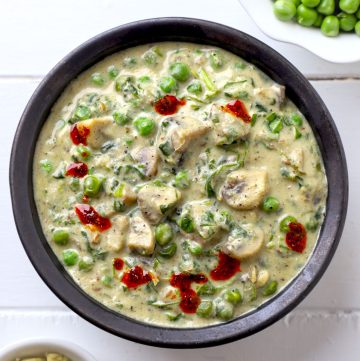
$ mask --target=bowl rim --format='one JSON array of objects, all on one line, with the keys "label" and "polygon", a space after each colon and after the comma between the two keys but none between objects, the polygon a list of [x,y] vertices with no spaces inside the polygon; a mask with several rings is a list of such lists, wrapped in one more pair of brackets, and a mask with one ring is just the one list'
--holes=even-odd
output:
[{"label": "bowl rim", "polygon": [[[50,289],[69,307],[79,315],[95,325],[109,332],[130,340],[153,346],[177,348],[196,348],[217,345],[237,340],[255,333],[275,322],[292,310],[312,289],[324,273],[336,249],[341,236],[346,215],[348,199],[348,177],[345,155],[340,138],[333,120],[324,103],[306,78],[290,63],[281,55],[267,45],[243,32],[214,22],[190,18],[171,17],[147,19],[119,26],[98,35],[79,46],[58,63],[45,77],[33,94],[24,111],[15,134],[10,161],[9,178],[14,218],[18,233],[29,259],[40,276]],[[173,328],[156,326],[131,319],[107,308],[89,296],[74,283],[51,249],[42,231],[33,196],[32,179],[33,156],[37,139],[42,126],[54,104],[69,82],[82,72],[105,57],[126,48],[161,41],[181,41],[218,46],[242,57],[259,68],[277,82],[286,86],[286,94],[297,106],[309,121],[321,150],[328,179],[328,195],[326,216],[315,249],[301,272],[280,292],[257,309],[231,321],[200,328]]]},{"label": "bowl rim", "polygon": [[0,359],[4,361],[11,361],[15,359],[15,357],[28,357],[35,353],[51,351],[61,353],[75,360],[82,361],[96,361],[95,359],[88,351],[74,343],[63,339],[47,338],[27,338],[8,345],[0,349]]}]

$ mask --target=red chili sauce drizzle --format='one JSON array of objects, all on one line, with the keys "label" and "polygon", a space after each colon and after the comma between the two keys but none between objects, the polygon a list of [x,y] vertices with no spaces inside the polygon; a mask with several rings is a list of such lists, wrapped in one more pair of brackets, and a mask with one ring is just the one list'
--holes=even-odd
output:
[{"label": "red chili sauce drizzle", "polygon": [[206,276],[202,274],[196,274],[180,273],[178,274],[174,274],[171,276],[170,283],[172,286],[177,288],[180,290],[181,300],[179,306],[184,313],[195,313],[201,301],[200,297],[196,293],[191,287],[191,283],[194,282],[200,284],[206,283],[208,280]]},{"label": "red chili sauce drizzle", "polygon": [[81,222],[82,223],[86,225],[93,225],[97,230],[101,232],[106,230],[110,228],[111,226],[111,222],[108,218],[104,217],[103,217],[98,213],[96,211],[92,206],[85,204],[80,204],[75,207],[75,210]]},{"label": "red chili sauce drizzle", "polygon": [[175,96],[171,95],[165,95],[165,96],[161,98],[155,102],[154,107],[156,112],[162,115],[171,115],[177,112],[180,105],[181,106],[186,105],[186,101],[184,100],[177,99]]},{"label": "red chili sauce drizzle", "polygon": [[121,280],[121,282],[125,284],[128,288],[136,288],[141,285],[149,283],[152,279],[152,277],[150,273],[144,271],[140,266],[136,265],[125,273],[124,274]]},{"label": "red chili sauce drizzle", "polygon": [[237,117],[242,119],[245,123],[249,123],[251,122],[251,118],[243,102],[239,100],[235,100],[221,107],[223,111],[225,111],[234,115]]},{"label": "red chili sauce drizzle", "polygon": [[222,280],[227,280],[234,276],[236,273],[240,271],[240,261],[231,257],[223,252],[219,252],[218,256],[219,260],[218,264],[215,269],[213,269],[210,273],[210,277],[214,280],[218,281]]},{"label": "red chili sauce drizzle", "polygon": [[294,251],[302,254],[306,247],[306,243],[307,237],[306,231],[303,225],[299,223],[295,222],[292,222],[288,224],[289,230],[286,235],[286,243],[289,248]]},{"label": "red chili sauce drizzle", "polygon": [[75,145],[84,144],[82,145],[87,145],[87,137],[90,133],[90,131],[87,127],[83,126],[79,127],[78,124],[75,124],[71,127],[70,132],[70,137],[72,141]]},{"label": "red chili sauce drizzle", "polygon": [[114,258],[113,261],[113,265],[114,269],[119,271],[122,270],[122,269],[124,265],[124,261],[120,258]]},{"label": "red chili sauce drizzle", "polygon": [[68,167],[66,172],[66,176],[81,178],[88,174],[88,167],[85,163],[81,162],[77,162],[79,163],[73,163]]}]

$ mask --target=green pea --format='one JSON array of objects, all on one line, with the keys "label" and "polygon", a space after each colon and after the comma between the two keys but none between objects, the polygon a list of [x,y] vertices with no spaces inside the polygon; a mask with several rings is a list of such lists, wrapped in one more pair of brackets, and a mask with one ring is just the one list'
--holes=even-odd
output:
[{"label": "green pea", "polygon": [[101,188],[102,183],[100,179],[93,175],[89,175],[85,178],[83,188],[84,186],[84,194],[90,197],[95,197],[99,192]]},{"label": "green pea", "polygon": [[159,255],[160,255],[165,258],[172,258],[175,254],[177,250],[177,244],[174,242],[170,242],[172,243],[169,243],[165,246],[159,250]]},{"label": "green pea", "polygon": [[206,295],[213,295],[215,294],[217,290],[215,286],[209,281],[202,285],[201,285],[197,291],[197,294],[201,296]]},{"label": "green pea", "polygon": [[119,72],[118,68],[114,65],[110,65],[112,66],[109,66],[107,70],[108,74],[108,75],[111,79],[115,79],[119,73]]},{"label": "green pea", "polygon": [[312,8],[316,7],[320,4],[320,0],[301,0],[302,4],[310,8]]},{"label": "green pea", "polygon": [[45,159],[44,159],[40,161],[40,167],[47,173],[51,173],[53,169],[53,165],[52,164],[49,160]]},{"label": "green pea", "polygon": [[65,245],[68,243],[69,239],[69,233],[67,229],[66,229],[60,228],[62,229],[55,229],[52,234],[52,238],[55,243],[59,245]]},{"label": "green pea", "polygon": [[103,275],[101,278],[101,283],[105,286],[111,288],[113,285],[113,277],[109,275]]},{"label": "green pea", "polygon": [[86,272],[88,272],[92,269],[94,265],[94,261],[92,257],[88,256],[85,256],[80,259],[78,264],[79,270]]},{"label": "green pea", "polygon": [[189,251],[192,255],[197,256],[201,255],[203,252],[203,248],[198,242],[192,241],[189,245],[188,247]]},{"label": "green pea", "polygon": [[295,16],[296,12],[296,7],[294,3],[292,1],[288,0],[278,0],[274,3],[273,10],[273,11],[275,15],[279,20],[284,21],[289,21]]},{"label": "green pea", "polygon": [[301,127],[303,123],[303,119],[301,115],[296,113],[293,113],[290,118],[292,123],[297,126],[300,127]]},{"label": "green pea", "polygon": [[297,8],[297,22],[301,25],[307,27],[308,27],[312,26],[315,22],[317,18],[317,14],[316,10],[307,7],[302,4]]},{"label": "green pea", "polygon": [[103,77],[100,73],[94,73],[91,75],[91,79],[92,83],[98,86],[103,86],[105,82],[105,79]]},{"label": "green pea", "polygon": [[295,217],[291,216],[285,216],[280,222],[279,226],[281,231],[286,233],[287,232],[289,231],[289,225],[290,223],[297,222],[297,219]]},{"label": "green pea", "polygon": [[354,30],[357,21],[357,17],[353,14],[348,14],[342,12],[337,15],[338,19],[339,17],[340,29],[347,32]]},{"label": "green pea", "polygon": [[209,301],[205,300],[201,302],[198,307],[196,313],[199,317],[206,318],[212,317],[211,316],[213,312],[213,305],[212,301]]},{"label": "green pea", "polygon": [[164,77],[160,80],[160,84],[159,85],[161,89],[164,93],[169,93],[174,92],[177,88],[177,83],[173,76],[167,76],[165,77]]},{"label": "green pea", "polygon": [[360,19],[360,6],[359,9],[356,13],[357,14],[355,14],[358,19]]},{"label": "green pea", "polygon": [[228,302],[224,301],[219,303],[218,303],[216,311],[216,316],[223,320],[229,320],[233,317],[234,313],[234,308],[232,304]]},{"label": "green pea", "polygon": [[312,25],[315,27],[320,28],[323,21],[324,17],[323,15],[318,13],[317,16],[317,18],[314,24]]},{"label": "green pea", "polygon": [[90,109],[86,106],[82,105],[80,105],[75,109],[74,116],[75,118],[79,120],[86,120],[90,118],[92,114],[91,113]]},{"label": "green pea", "polygon": [[189,233],[193,232],[194,228],[194,223],[192,218],[188,215],[185,215],[181,217],[179,223],[180,228],[187,233]]},{"label": "green pea", "polygon": [[176,174],[174,183],[175,187],[182,189],[185,189],[189,187],[190,185],[190,181],[189,176],[187,171],[180,171]]},{"label": "green pea", "polygon": [[190,84],[187,88],[187,91],[192,94],[199,95],[203,90],[201,83],[198,81],[194,81],[194,82]]},{"label": "green pea", "polygon": [[158,56],[157,55],[152,49],[151,49],[144,53],[143,58],[146,64],[151,65],[156,65]]},{"label": "green pea", "polygon": [[262,209],[266,212],[271,213],[269,212],[274,212],[278,210],[280,206],[280,203],[278,199],[274,197],[270,196],[267,196],[263,201],[262,205]]},{"label": "green pea", "polygon": [[339,6],[341,10],[345,12],[345,13],[352,14],[356,13],[359,8],[360,4],[360,0],[340,0],[339,2]]},{"label": "green pea", "polygon": [[173,231],[171,226],[167,223],[162,223],[158,225],[157,225],[155,229],[155,239],[158,244],[162,246],[163,246],[169,243],[173,238]]},{"label": "green pea", "polygon": [[91,151],[90,148],[82,144],[81,144],[76,147],[76,152],[78,156],[84,160],[88,160],[91,155]]},{"label": "green pea", "polygon": [[275,120],[270,122],[269,124],[269,128],[271,132],[276,134],[280,133],[283,128],[283,124],[280,118]]},{"label": "green pea", "polygon": [[209,57],[211,67],[216,70],[222,68],[222,67],[224,64],[224,60],[223,55],[217,50],[213,50],[215,51],[211,51]]},{"label": "green pea", "polygon": [[294,4],[296,7],[300,5],[301,1],[302,0],[290,0],[293,4],[294,2]]},{"label": "green pea", "polygon": [[355,26],[355,32],[359,37],[360,35],[360,21],[358,21]]},{"label": "green pea", "polygon": [[322,14],[325,15],[330,15],[334,13],[335,9],[335,0],[321,0],[319,6],[317,7],[317,11]]},{"label": "green pea", "polygon": [[185,82],[190,76],[190,71],[189,67],[185,64],[181,62],[177,62],[170,65],[170,73],[172,77],[181,82]]},{"label": "green pea", "polygon": [[74,249],[67,249],[62,252],[62,254],[63,260],[66,266],[71,266],[75,265],[78,261],[79,256],[78,252]]},{"label": "green pea", "polygon": [[336,37],[339,33],[340,24],[339,20],[336,16],[332,15],[328,16],[326,16],[323,21],[321,26],[321,30],[323,34],[329,37]]},{"label": "green pea", "polygon": [[278,283],[277,281],[273,280],[269,282],[264,286],[262,293],[265,296],[269,296],[273,294],[277,291]]},{"label": "green pea", "polygon": [[225,292],[224,297],[224,299],[234,305],[236,305],[241,302],[243,298],[239,290],[237,289],[233,289]]},{"label": "green pea", "polygon": [[138,132],[141,136],[146,136],[150,135],[153,131],[155,127],[155,123],[152,119],[145,117],[140,117],[136,119],[135,119],[133,123]]},{"label": "green pea", "polygon": [[114,111],[112,115],[114,120],[117,125],[124,125],[130,122],[131,120],[131,118],[125,113],[117,111]]}]

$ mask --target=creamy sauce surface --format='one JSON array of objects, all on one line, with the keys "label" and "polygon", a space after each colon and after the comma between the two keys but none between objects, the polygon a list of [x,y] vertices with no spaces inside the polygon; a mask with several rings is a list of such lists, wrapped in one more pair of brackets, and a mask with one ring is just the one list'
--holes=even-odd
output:
[{"label": "creamy sauce surface", "polygon": [[68,86],[53,108],[41,132],[36,148],[33,170],[35,199],[44,233],[53,250],[74,280],[84,291],[107,307],[129,317],[148,323],[173,327],[200,327],[233,319],[257,307],[275,295],[302,270],[313,250],[323,221],[327,194],[327,183],[320,151],[308,122],[291,101],[285,97],[285,90],[253,65],[224,50],[196,44],[166,42],[132,48],[109,56],[83,73]]}]

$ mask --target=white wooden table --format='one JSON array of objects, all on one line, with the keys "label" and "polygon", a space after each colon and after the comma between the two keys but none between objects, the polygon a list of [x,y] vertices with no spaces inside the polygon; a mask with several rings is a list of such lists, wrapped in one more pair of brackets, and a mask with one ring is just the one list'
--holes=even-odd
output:
[{"label": "white wooden table", "polygon": [[[185,0],[173,2],[166,0],[76,0],[0,0],[0,106],[1,112],[0,153],[0,347],[27,337],[51,337],[67,339],[75,342],[87,349],[100,361],[121,360],[125,361],[142,360],[173,361],[190,360],[285,361],[322,360],[360,360],[360,197],[360,164],[359,160],[360,142],[360,63],[338,65],[325,62],[301,48],[273,41],[263,35],[235,0]],[[69,51],[90,37],[109,28],[135,20],[160,16],[181,16],[202,18],[222,23],[242,30],[260,39],[276,49],[292,62],[308,77],[331,111],[343,140],[347,157],[350,180],[350,199],[347,221],[339,248],[327,272],[310,296],[289,315],[264,331],[244,340],[216,348],[196,350],[166,350],[139,345],[110,335],[81,319],[58,300],[39,278],[27,258],[19,240],[13,220],[8,185],[8,164],[12,140],[20,116],[30,96],[43,76]]]}]

